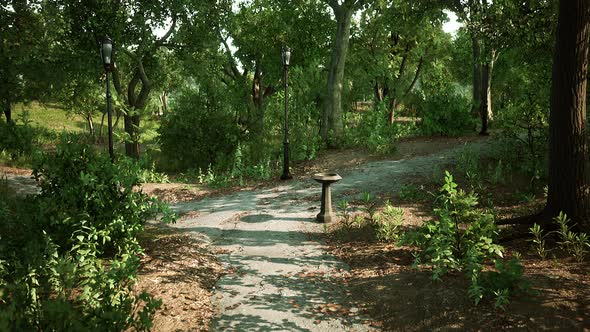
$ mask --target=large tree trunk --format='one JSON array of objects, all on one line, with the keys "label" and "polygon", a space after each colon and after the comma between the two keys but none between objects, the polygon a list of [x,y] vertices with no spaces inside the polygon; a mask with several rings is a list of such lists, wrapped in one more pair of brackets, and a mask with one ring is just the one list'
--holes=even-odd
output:
[{"label": "large tree trunk", "polygon": [[482,67],[480,63],[481,55],[481,48],[480,41],[476,37],[472,37],[473,61],[473,78],[472,87],[473,91],[472,98],[472,108],[471,113],[474,118],[481,116],[482,94]]},{"label": "large tree trunk", "polygon": [[333,43],[333,47],[331,59],[329,67],[327,87],[327,94],[325,106],[323,113],[320,133],[323,140],[330,148],[337,148],[341,144],[344,133],[343,113],[341,100],[342,96],[345,63],[349,45],[350,30],[352,15],[354,10],[352,6],[338,5],[340,6],[332,6],[336,18],[337,26],[336,36]]},{"label": "large tree trunk", "polygon": [[590,199],[588,169],[588,156],[586,134],[586,89],[588,61],[590,4],[590,0],[561,0],[560,4],[552,76],[550,121],[549,154],[549,173],[548,194],[545,214],[556,215],[560,210],[564,212],[586,232],[590,232]]}]

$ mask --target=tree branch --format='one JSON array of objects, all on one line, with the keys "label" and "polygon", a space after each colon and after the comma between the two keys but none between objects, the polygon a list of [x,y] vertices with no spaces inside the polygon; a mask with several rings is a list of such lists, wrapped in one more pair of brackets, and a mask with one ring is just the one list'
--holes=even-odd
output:
[{"label": "tree branch", "polygon": [[233,79],[237,78],[240,74],[234,59],[232,55],[231,50],[225,38],[221,38],[223,46],[225,47],[229,62],[230,68],[233,73]]},{"label": "tree branch", "polygon": [[155,44],[156,48],[162,46],[167,40],[176,28],[177,20],[176,16],[173,16],[172,19],[172,23],[170,27],[166,33],[160,38],[157,40],[156,40]]},{"label": "tree branch", "polygon": [[117,95],[124,99],[125,103],[129,102],[123,91],[121,84],[120,77],[117,65],[115,63],[112,70],[113,83],[115,90],[117,93]]},{"label": "tree branch", "polygon": [[411,91],[414,87],[419,77],[423,63],[423,57],[421,57],[416,70],[413,80],[408,88],[404,94],[403,98],[405,98]]},{"label": "tree branch", "polygon": [[146,74],[142,63],[140,62],[137,70],[142,83],[142,85],[139,96],[138,97],[135,104],[135,107],[139,108],[143,108],[145,105],[147,101],[151,87],[151,83],[148,78]]}]

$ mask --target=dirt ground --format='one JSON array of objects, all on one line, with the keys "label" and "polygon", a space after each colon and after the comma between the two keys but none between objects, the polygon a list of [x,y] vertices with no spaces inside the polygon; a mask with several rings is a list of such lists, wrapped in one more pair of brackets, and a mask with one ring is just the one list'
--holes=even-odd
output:
[{"label": "dirt ground", "polygon": [[[590,281],[588,277],[590,266],[588,257],[580,264],[556,249],[546,259],[542,261],[535,252],[526,238],[504,243],[507,260],[517,252],[525,269],[524,276],[532,285],[534,294],[519,294],[512,296],[505,310],[494,307],[492,298],[485,298],[476,307],[466,294],[469,282],[462,274],[452,273],[439,281],[432,280],[432,271],[413,267],[415,248],[381,242],[376,239],[372,228],[364,227],[343,232],[337,223],[327,235],[332,253],[350,265],[352,274],[342,281],[348,284],[355,299],[368,315],[375,319],[384,331],[473,330],[477,331],[504,330],[516,330],[535,331],[543,330],[576,331],[590,331]],[[517,201],[513,193],[523,186],[522,179],[515,178],[512,182],[496,186],[490,193],[497,205],[500,219],[538,211],[543,205],[543,197],[529,202]],[[433,218],[433,196],[428,194],[410,200],[401,198],[397,195],[384,195],[381,200],[387,199],[404,210],[404,228],[413,228],[421,225],[426,220]],[[416,178],[412,182],[424,192],[437,193],[439,185],[426,178]],[[464,179],[456,178],[459,185],[465,187]],[[454,165],[447,165],[451,172]]]},{"label": "dirt ground", "polygon": [[156,225],[149,225],[140,239],[141,244],[145,251],[138,277],[137,289],[146,291],[157,298],[162,300],[162,306],[154,318],[154,331],[208,331],[209,323],[214,314],[210,299],[216,281],[223,273],[222,265],[216,260],[216,252],[211,252],[211,248],[190,236],[177,230]]}]

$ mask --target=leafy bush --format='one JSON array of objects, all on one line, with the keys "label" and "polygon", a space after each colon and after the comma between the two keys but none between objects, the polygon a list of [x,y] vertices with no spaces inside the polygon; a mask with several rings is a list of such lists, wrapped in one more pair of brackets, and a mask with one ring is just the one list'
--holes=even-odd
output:
[{"label": "leafy bush", "polygon": [[541,226],[535,223],[532,227],[529,228],[529,232],[534,237],[528,241],[533,243],[536,253],[543,259],[547,258],[548,250],[546,244],[546,239],[549,233],[543,234],[543,230],[542,230]]},{"label": "leafy bush", "polygon": [[232,156],[238,143],[239,129],[229,111],[223,109],[220,101],[216,102],[203,93],[188,93],[180,96],[173,105],[173,110],[164,116],[158,132],[163,156],[165,160],[161,166],[166,168],[175,170],[198,169],[206,169],[209,164],[214,165],[225,162],[226,156]]},{"label": "leafy bush", "polygon": [[[485,260],[493,260],[497,267],[505,267],[499,259],[503,257],[503,247],[494,242],[497,235],[497,231],[492,214],[477,210],[478,198],[474,192],[468,193],[458,188],[451,174],[446,171],[445,182],[441,189],[441,194],[437,199],[441,207],[434,209],[438,219],[427,221],[423,227],[416,232],[408,233],[404,239],[405,243],[416,244],[422,248],[422,252],[418,254],[415,263],[431,267],[433,271],[433,278],[438,280],[449,271],[464,271],[472,282],[467,293],[477,303],[487,294],[506,295],[508,287],[500,289],[490,288],[486,276],[482,276],[483,264]],[[511,270],[507,272],[498,268],[501,277],[511,279],[505,276],[506,273],[519,274]],[[511,287],[518,288],[518,279]],[[490,274],[491,278],[495,278],[497,274]],[[506,303],[502,299],[499,303]]]},{"label": "leafy bush", "polygon": [[420,126],[421,131],[425,135],[458,136],[474,128],[474,121],[470,114],[470,103],[468,99],[463,96],[452,91],[443,91],[428,97],[423,104],[423,109],[420,115],[422,116],[422,122]]},{"label": "leafy bush", "polygon": [[337,204],[339,212],[340,221],[347,230],[351,229],[355,226],[359,226],[364,221],[364,217],[360,214],[352,214],[352,209],[347,200],[342,200]]},{"label": "leafy bush", "polygon": [[396,123],[390,124],[387,119],[389,113],[386,102],[377,105],[376,109],[371,109],[358,114],[357,124],[349,128],[346,132],[346,143],[349,145],[363,147],[372,152],[381,153],[394,153],[397,141],[400,137],[409,136],[415,132],[414,124],[402,123]]},{"label": "leafy bush", "polygon": [[[495,271],[488,271],[483,273],[481,279],[482,289],[484,289],[491,294],[495,296],[495,307],[505,309],[505,307],[509,302],[510,295],[516,293],[532,293],[532,288],[531,283],[523,278],[524,268],[518,258],[514,257],[506,262],[499,260],[494,260],[495,267]],[[474,289],[473,285],[470,289]],[[473,297],[477,298],[477,294]]]},{"label": "leafy bush", "polygon": [[172,216],[164,206],[133,189],[138,184],[136,175],[128,168],[111,163],[109,157],[98,154],[87,146],[79,145],[66,138],[54,153],[42,155],[35,163],[34,173],[41,186],[41,193],[24,201],[10,200],[4,196],[0,198],[0,291],[0,330],[122,331],[127,329],[146,330],[151,329],[151,318],[161,303],[146,293],[138,294],[132,290],[142,250],[136,239],[146,220],[161,212],[165,212],[164,220],[173,221]]},{"label": "leafy bush", "polygon": [[147,156],[147,154],[143,154],[139,160],[131,158],[124,157],[118,160],[121,165],[129,169],[130,173],[135,173],[137,177],[137,181],[140,183],[166,183],[170,182],[167,173],[158,172],[156,169],[156,163]]},{"label": "leafy bush", "polygon": [[30,125],[30,121],[27,112],[22,112],[16,122],[8,123],[0,121],[0,153],[7,153],[12,160],[16,160],[20,157],[33,155],[32,154],[37,144],[37,131]]}]

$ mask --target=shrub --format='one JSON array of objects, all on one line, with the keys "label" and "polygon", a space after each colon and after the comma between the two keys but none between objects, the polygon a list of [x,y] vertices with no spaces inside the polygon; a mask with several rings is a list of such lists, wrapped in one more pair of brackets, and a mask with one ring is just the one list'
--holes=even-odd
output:
[{"label": "shrub", "polygon": [[[445,180],[438,198],[439,207],[434,210],[438,218],[426,222],[424,226],[416,232],[408,233],[403,240],[407,243],[415,244],[421,247],[422,251],[417,256],[415,263],[431,267],[433,271],[433,278],[438,280],[449,271],[460,271],[465,273],[472,282],[467,293],[477,304],[487,293],[498,296],[508,296],[508,289],[525,289],[520,285],[521,279],[509,277],[515,275],[522,276],[516,271],[512,271],[521,263],[517,262],[509,263],[509,269],[505,269],[504,263],[499,259],[503,257],[503,248],[494,242],[497,235],[497,231],[492,214],[477,210],[478,198],[474,192],[468,193],[458,188],[451,174],[446,172]],[[496,265],[498,272],[482,275],[483,263],[487,260],[492,260]],[[496,288],[494,282],[488,278],[503,278],[512,282],[509,287],[502,283],[503,288]],[[500,305],[506,304],[507,299],[499,299]]]},{"label": "shrub", "polygon": [[422,122],[420,126],[421,131],[425,135],[458,136],[474,128],[474,121],[470,114],[470,103],[468,99],[463,96],[452,91],[443,91],[428,97],[424,102],[421,114],[422,118]]},{"label": "shrub", "polygon": [[387,121],[389,112],[387,108],[387,102],[377,104],[376,109],[371,109],[358,114],[358,123],[350,128],[346,132],[346,143],[349,145],[362,147],[367,149],[372,152],[385,154],[394,152],[396,147],[396,142],[400,137],[409,136],[415,132],[415,128],[413,123],[395,123],[391,124]]},{"label": "shrub", "polygon": [[229,111],[223,109],[220,102],[216,103],[204,93],[188,93],[179,97],[174,104],[173,110],[165,115],[158,131],[162,154],[165,160],[161,166],[172,170],[206,169],[209,164],[214,165],[225,162],[226,156],[232,156],[238,143],[239,129]]},{"label": "shrub", "polygon": [[[133,189],[138,182],[135,173],[128,168],[111,163],[109,157],[98,154],[87,146],[76,144],[66,137],[53,154],[44,154],[35,162],[34,173],[41,184],[41,193],[24,201],[8,200],[7,196],[0,197],[0,290],[0,330],[120,331],[129,329],[146,330],[151,329],[151,318],[161,303],[146,293],[137,294],[132,290],[142,251],[136,239],[146,220],[160,212],[169,212],[164,206]],[[165,213],[164,220],[173,221],[171,214]]]},{"label": "shrub", "polygon": [[8,123],[0,121],[0,153],[4,152],[9,155],[10,159],[15,160],[20,157],[32,155],[38,139],[38,135],[35,129],[31,127],[27,112],[22,112],[16,122]]}]

